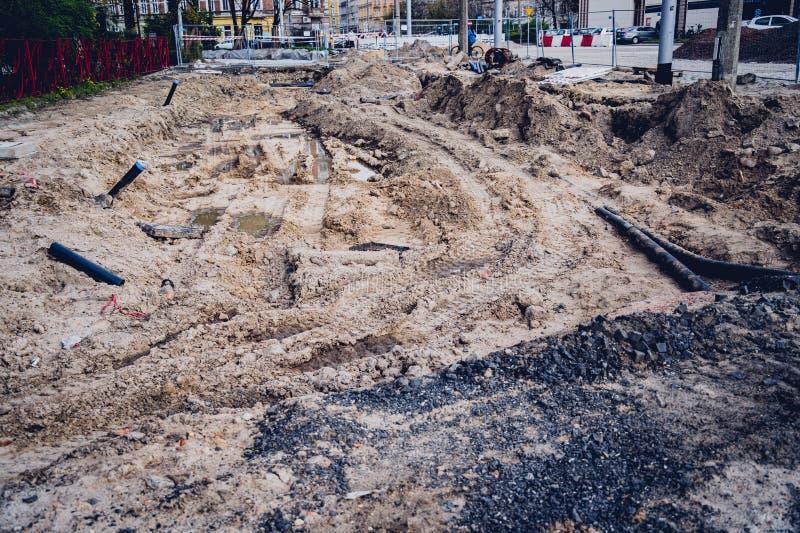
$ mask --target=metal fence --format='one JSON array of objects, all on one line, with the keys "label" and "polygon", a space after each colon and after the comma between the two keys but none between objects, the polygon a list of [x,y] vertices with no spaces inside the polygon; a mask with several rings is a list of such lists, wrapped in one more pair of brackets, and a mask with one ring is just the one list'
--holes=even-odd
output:
[{"label": "metal fence", "polygon": [[327,62],[329,49],[334,46],[333,32],[328,31],[327,25],[303,32],[299,35],[276,36],[269,34],[262,34],[255,25],[246,25],[239,35],[223,34],[217,26],[176,25],[173,29],[177,54],[178,66],[198,60],[206,60],[228,64],[256,64],[260,61],[297,61],[314,63]]},{"label": "metal fence", "polygon": [[144,74],[167,68],[169,64],[169,53],[166,39],[162,37],[124,40],[114,39],[67,39],[45,40],[0,39],[0,102],[45,94],[61,88],[68,88],[87,82],[107,81]]},{"label": "metal fence", "polygon": [[[658,32],[660,28],[660,12],[647,12],[637,17],[634,10],[611,10],[605,11],[584,12],[567,17],[568,24],[560,28],[550,28],[547,20],[537,17],[504,19],[501,41],[522,59],[544,56],[558,58],[565,63],[619,67],[656,68],[658,56]],[[742,27],[739,63],[739,74],[752,73],[761,78],[800,83],[800,24],[794,23],[783,27],[761,30]],[[684,73],[687,80],[711,77],[713,60],[716,20],[716,9],[693,10],[684,22],[685,29],[676,32],[673,69]],[[395,20],[387,20],[382,34],[385,42],[381,44],[379,39],[375,46],[387,49],[387,57],[398,56],[400,47],[421,38],[434,46],[447,47],[452,53],[457,47],[459,22],[455,20],[413,20],[409,36],[405,20],[399,20],[400,31],[395,31]],[[490,19],[472,19],[472,28],[477,34],[479,46],[486,48],[493,46],[494,21]],[[643,20],[643,25],[633,25],[636,18]],[[578,27],[577,21],[584,22]]]}]

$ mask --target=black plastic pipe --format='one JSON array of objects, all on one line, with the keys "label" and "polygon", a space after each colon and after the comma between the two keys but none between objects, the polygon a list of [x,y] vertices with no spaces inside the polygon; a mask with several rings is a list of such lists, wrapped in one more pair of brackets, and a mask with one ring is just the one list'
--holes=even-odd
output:
[{"label": "black plastic pipe", "polygon": [[135,178],[145,170],[144,164],[136,161],[126,174],[117,182],[109,192],[108,195],[115,198],[118,193],[125,187],[134,181]]},{"label": "black plastic pipe", "polygon": [[[643,233],[691,269],[699,274],[714,278],[735,281],[745,281],[764,276],[798,276],[800,273],[781,269],[776,269],[710,259],[691,252],[643,228],[639,228]],[[611,208],[605,208],[612,213],[618,215],[617,211]]]},{"label": "black plastic pipe", "polygon": [[684,263],[689,267],[701,274],[720,279],[736,281],[743,281],[766,276],[798,276],[797,272],[729,262],[711,259],[699,255],[684,249],[649,231],[642,229],[645,234]]},{"label": "black plastic pipe", "polygon": [[597,207],[596,213],[612,223],[622,232],[628,236],[631,241],[656,263],[669,273],[686,289],[692,291],[709,291],[713,289],[709,285],[672,255],[638,228],[605,208]]},{"label": "black plastic pipe", "polygon": [[274,82],[270,83],[270,87],[313,87],[315,83],[314,81],[302,81],[300,82]]},{"label": "black plastic pipe", "polygon": [[124,284],[124,280],[120,277],[62,245],[53,241],[48,250],[48,254],[55,259],[85,273],[97,281],[119,286]]},{"label": "black plastic pipe", "polygon": [[170,90],[166,99],[163,105],[163,106],[167,106],[170,105],[172,98],[179,83],[177,80],[173,80]]}]

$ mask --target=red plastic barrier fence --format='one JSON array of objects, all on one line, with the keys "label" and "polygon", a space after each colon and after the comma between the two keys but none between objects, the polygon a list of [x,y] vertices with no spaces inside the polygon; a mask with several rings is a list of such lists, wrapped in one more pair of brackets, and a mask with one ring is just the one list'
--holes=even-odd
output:
[{"label": "red plastic barrier fence", "polygon": [[169,53],[167,39],[163,37],[126,40],[104,39],[60,39],[49,41],[40,40],[0,39],[0,102],[49,93],[60,87],[69,88],[90,80],[98,82],[144,74],[167,68],[169,64]]}]

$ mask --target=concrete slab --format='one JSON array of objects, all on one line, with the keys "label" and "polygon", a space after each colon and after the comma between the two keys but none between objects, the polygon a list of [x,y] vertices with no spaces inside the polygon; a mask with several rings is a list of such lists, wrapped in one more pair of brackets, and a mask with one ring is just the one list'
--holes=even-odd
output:
[{"label": "concrete slab", "polygon": [[36,146],[32,143],[28,142],[10,141],[2,141],[0,144],[0,159],[17,159],[28,156],[36,153]]}]

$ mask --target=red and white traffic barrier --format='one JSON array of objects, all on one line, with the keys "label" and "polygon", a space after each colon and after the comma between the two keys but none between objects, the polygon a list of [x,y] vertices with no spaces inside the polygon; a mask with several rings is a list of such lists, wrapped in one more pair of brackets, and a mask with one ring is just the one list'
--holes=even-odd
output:
[{"label": "red and white traffic barrier", "polygon": [[598,35],[591,34],[587,35],[546,35],[542,36],[541,41],[542,46],[547,47],[569,47],[573,46],[573,39],[575,47],[605,47],[611,45],[612,38],[612,34],[602,34]]}]

